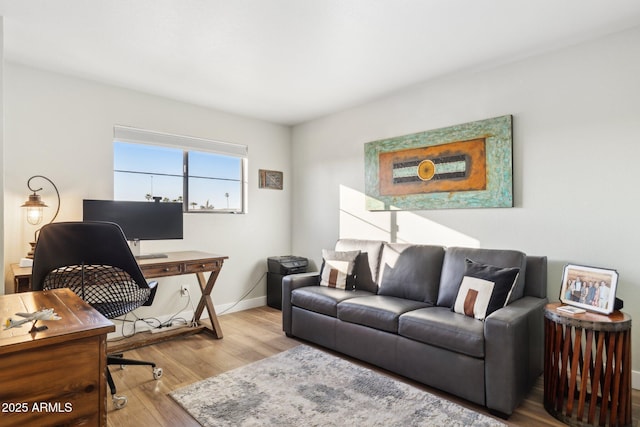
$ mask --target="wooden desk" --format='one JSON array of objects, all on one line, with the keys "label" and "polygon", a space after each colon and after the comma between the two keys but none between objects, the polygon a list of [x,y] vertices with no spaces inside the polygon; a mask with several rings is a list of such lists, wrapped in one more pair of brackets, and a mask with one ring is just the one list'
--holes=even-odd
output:
[{"label": "wooden desk", "polygon": [[[185,251],[181,252],[167,252],[168,258],[162,258],[139,260],[138,262],[145,277],[148,278],[157,278],[171,276],[191,274],[195,274],[201,289],[201,297],[195,311],[194,318],[218,339],[222,338],[223,334],[219,324],[213,303],[210,295],[220,272],[224,261],[229,257],[196,251]],[[212,327],[209,327],[199,322],[199,319],[206,307]],[[210,272],[208,280],[205,280],[204,272]]]},{"label": "wooden desk", "polygon": [[[0,334],[0,422],[3,426],[48,425],[106,425],[107,392],[106,375],[106,334],[115,330],[115,325],[67,289],[58,289],[50,291],[32,292],[0,296],[0,320],[3,325]],[[3,329],[8,317],[16,318],[15,312],[34,312],[44,308],[53,308],[62,319],[55,321],[39,321],[38,326],[47,324],[48,330],[30,333],[31,323],[25,324],[21,328]]]},{"label": "wooden desk", "polygon": [[545,307],[544,407],[549,413],[565,423],[575,426],[630,426],[632,421],[631,410],[631,316],[616,310],[609,316],[590,312],[575,315],[567,314],[557,310],[561,303],[552,303]]},{"label": "wooden desk", "polygon": [[[148,279],[182,275],[195,274],[201,289],[201,296],[195,311],[195,318],[199,324],[198,328],[189,330],[188,333],[193,333],[205,330],[211,333],[218,339],[223,338],[223,333],[218,321],[212,299],[210,295],[215,284],[224,262],[229,257],[198,251],[182,251],[178,252],[167,252],[168,258],[139,259],[138,262],[144,275]],[[181,329],[163,333],[134,344],[130,341],[125,341],[118,343],[109,344],[109,352],[118,352],[148,344],[184,333]],[[14,275],[15,293],[31,290],[31,267],[21,267],[17,264],[10,265]],[[198,321],[206,307],[211,326]],[[204,278],[206,272],[210,272],[208,279]]]}]

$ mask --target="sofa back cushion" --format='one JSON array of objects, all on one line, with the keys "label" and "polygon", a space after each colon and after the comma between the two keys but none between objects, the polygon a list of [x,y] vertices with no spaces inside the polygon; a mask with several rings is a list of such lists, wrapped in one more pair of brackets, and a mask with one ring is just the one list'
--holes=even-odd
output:
[{"label": "sofa back cushion", "polygon": [[437,306],[453,307],[457,296],[460,285],[465,274],[466,265],[465,261],[467,258],[473,261],[502,268],[508,268],[515,267],[519,268],[519,274],[508,302],[509,303],[521,298],[523,296],[526,272],[526,255],[520,251],[510,250],[483,249],[473,248],[451,247],[447,249],[444,258],[437,302]]},{"label": "sofa back cushion", "polygon": [[355,281],[355,289],[368,291],[373,293],[377,293],[378,287],[378,272],[383,243],[382,241],[354,239],[339,239],[335,246],[335,251],[360,251],[360,255],[357,257],[354,269]]},{"label": "sofa back cushion", "polygon": [[385,244],[383,248],[380,270],[378,294],[424,302],[435,305],[438,295],[438,290],[445,249],[439,246],[404,244]]}]

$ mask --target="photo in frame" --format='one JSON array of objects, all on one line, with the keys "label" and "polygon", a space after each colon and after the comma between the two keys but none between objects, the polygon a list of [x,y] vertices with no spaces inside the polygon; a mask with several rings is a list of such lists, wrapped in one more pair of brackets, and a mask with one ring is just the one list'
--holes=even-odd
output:
[{"label": "photo in frame", "polygon": [[616,270],[592,267],[572,264],[566,264],[563,269],[562,284],[560,294],[560,299],[562,303],[605,314],[613,313],[618,279],[618,274]]},{"label": "photo in frame", "polygon": [[283,172],[279,171],[259,169],[259,188],[273,189],[278,190],[283,190]]}]

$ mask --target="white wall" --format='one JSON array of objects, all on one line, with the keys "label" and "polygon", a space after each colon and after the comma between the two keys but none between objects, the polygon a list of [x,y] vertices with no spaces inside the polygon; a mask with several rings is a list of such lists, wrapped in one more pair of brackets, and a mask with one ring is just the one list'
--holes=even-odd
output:
[{"label": "white wall", "polygon": [[[113,191],[113,156],[112,149],[113,125],[118,124],[152,130],[249,145],[249,212],[243,215],[221,214],[185,214],[183,241],[142,242],[143,251],[201,250],[228,256],[213,292],[214,305],[223,309],[235,302],[258,282],[258,288],[247,297],[250,305],[264,305],[266,291],[266,257],[290,253],[290,128],[245,118],[149,95],[10,63],[5,65],[5,152],[3,166],[5,177],[5,268],[25,255],[34,230],[27,224],[20,206],[28,198],[27,179],[34,174],[46,175],[55,182],[61,193],[62,205],[58,220],[81,220],[82,198],[111,198]],[[186,282],[192,290],[192,294],[199,295],[195,276],[161,279],[158,294],[152,307],[138,309],[141,316],[159,316],[179,311],[187,302],[178,296],[178,285]],[[283,191],[257,189],[259,168],[284,171],[285,182]],[[45,202],[55,208],[55,199],[51,188],[46,182],[33,182],[44,187],[41,193]],[[10,273],[5,276],[5,284],[12,288]]]},{"label": "white wall", "polygon": [[[558,299],[562,265],[569,262],[617,269],[620,275],[618,294],[625,302],[625,311],[640,320],[640,263],[638,259],[640,197],[638,193],[638,166],[640,158],[640,28],[595,41],[498,67],[457,74],[419,85],[367,104],[294,127],[292,137],[294,175],[292,248],[294,253],[312,258],[319,266],[321,249],[332,247],[339,236],[389,238],[425,243],[461,244],[491,248],[513,248],[532,254],[549,256],[548,296],[552,300]],[[514,208],[439,210],[393,213],[373,213],[364,211],[364,143],[371,141],[498,116],[514,115]],[[640,335],[637,327],[633,334],[633,368],[640,371]],[[389,228],[397,222],[399,230]]]}]

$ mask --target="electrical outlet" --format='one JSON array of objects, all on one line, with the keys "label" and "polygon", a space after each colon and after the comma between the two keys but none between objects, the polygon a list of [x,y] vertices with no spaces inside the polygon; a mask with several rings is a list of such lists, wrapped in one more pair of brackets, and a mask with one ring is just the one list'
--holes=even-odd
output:
[{"label": "electrical outlet", "polygon": [[183,298],[184,297],[188,296],[188,287],[186,285],[182,285],[180,290],[180,294]]}]

